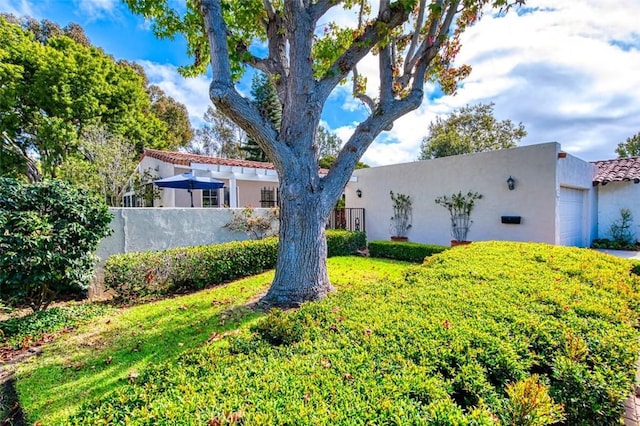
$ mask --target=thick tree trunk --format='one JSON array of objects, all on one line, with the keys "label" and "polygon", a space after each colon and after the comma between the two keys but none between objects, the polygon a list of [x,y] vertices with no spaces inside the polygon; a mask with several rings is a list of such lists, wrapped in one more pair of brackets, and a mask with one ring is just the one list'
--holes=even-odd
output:
[{"label": "thick tree trunk", "polygon": [[[306,195],[299,193],[295,196],[285,196],[281,200],[279,244],[275,278],[263,301],[269,304],[286,307],[297,306],[306,301],[318,300],[335,290],[328,278],[326,259],[327,255],[327,247],[325,235],[325,228],[327,220],[324,209],[319,206],[319,198],[309,190]],[[283,183],[281,187],[281,194],[287,192],[292,193],[291,189],[302,186],[295,185],[285,188]]]}]

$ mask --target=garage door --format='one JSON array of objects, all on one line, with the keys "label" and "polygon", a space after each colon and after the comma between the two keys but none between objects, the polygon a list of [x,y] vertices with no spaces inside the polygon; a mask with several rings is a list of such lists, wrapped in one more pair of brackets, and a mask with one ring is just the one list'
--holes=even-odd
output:
[{"label": "garage door", "polygon": [[559,226],[560,244],[567,246],[584,246],[583,228],[584,224],[584,190],[562,187],[560,188],[559,217]]}]

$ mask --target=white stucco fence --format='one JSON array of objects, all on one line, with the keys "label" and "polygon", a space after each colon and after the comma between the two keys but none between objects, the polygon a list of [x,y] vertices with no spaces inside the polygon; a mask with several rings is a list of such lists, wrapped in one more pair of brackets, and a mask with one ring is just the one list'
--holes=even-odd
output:
[{"label": "white stucco fence", "polygon": [[[231,232],[223,227],[230,222],[234,211],[239,211],[243,209],[199,208],[113,208],[109,210],[114,216],[110,224],[113,231],[112,235],[102,240],[96,252],[99,259],[96,269],[96,276],[91,287],[94,292],[102,288],[103,274],[102,266],[108,257],[115,254],[162,250],[170,248],[214,244],[249,239],[245,233]],[[255,214],[266,215],[270,209],[255,208]]]}]

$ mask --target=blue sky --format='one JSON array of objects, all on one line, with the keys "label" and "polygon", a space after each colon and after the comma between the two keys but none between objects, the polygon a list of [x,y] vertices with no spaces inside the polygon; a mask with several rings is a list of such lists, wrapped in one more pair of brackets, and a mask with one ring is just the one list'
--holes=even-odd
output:
[{"label": "blue sky", "polygon": [[[418,110],[398,120],[391,131],[381,135],[362,158],[372,166],[416,160],[421,139],[426,133],[429,122],[466,104],[494,101],[496,117],[523,123],[529,133],[522,144],[556,141],[568,152],[586,160],[614,158],[616,144],[640,131],[640,0],[527,0],[527,9],[501,17],[486,14],[480,22],[465,33],[459,61],[471,65],[474,71],[454,96],[440,96],[436,88],[427,86],[428,98]],[[186,79],[177,74],[177,67],[188,63],[183,40],[156,40],[147,22],[131,13],[119,0],[0,0],[0,11],[52,20],[63,26],[72,21],[82,25],[92,43],[115,57],[138,62],[145,68],[151,82],[158,84],[164,91],[186,105],[196,127],[208,105],[208,81],[206,77]],[[330,99],[323,114],[324,124],[346,140],[364,114],[363,106],[349,95],[350,87],[339,87]],[[375,58],[366,58],[358,69],[375,81]],[[325,19],[345,23],[353,23],[353,14],[337,11],[329,14]],[[240,88],[246,94],[249,90],[249,82],[245,80]]]}]

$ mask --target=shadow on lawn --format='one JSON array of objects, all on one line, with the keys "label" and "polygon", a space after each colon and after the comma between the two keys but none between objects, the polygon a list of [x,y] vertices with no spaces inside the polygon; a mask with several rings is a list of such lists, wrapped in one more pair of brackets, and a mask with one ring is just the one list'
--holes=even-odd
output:
[{"label": "shadow on lawn", "polygon": [[[28,408],[27,418],[32,422],[46,419],[46,423],[60,423],[78,410],[83,402],[100,397],[112,391],[122,384],[132,381],[146,368],[172,361],[185,352],[203,345],[221,340],[235,329],[242,329],[262,314],[262,310],[256,307],[255,296],[239,306],[234,299],[217,299],[209,293],[199,299],[191,298],[181,306],[165,301],[155,303],[157,309],[141,306],[128,309],[120,318],[101,318],[88,332],[54,343],[47,358],[26,363],[20,371],[18,387],[24,406]],[[28,393],[37,388],[40,394],[30,401]]]}]

